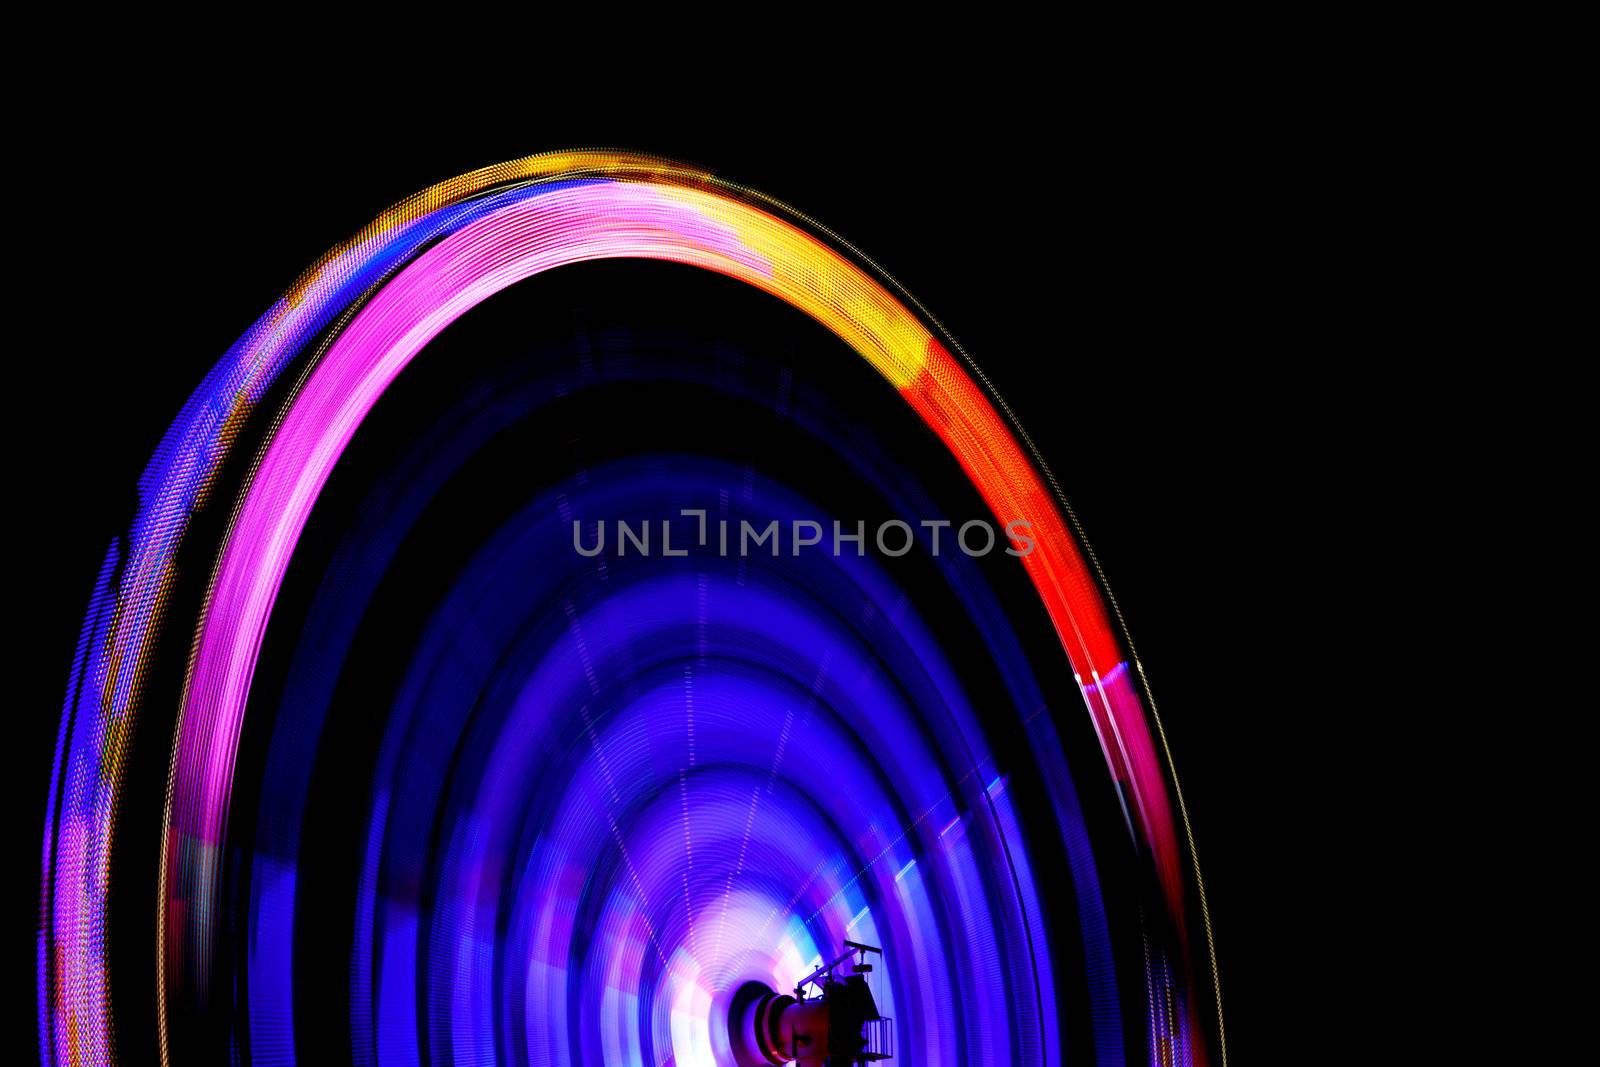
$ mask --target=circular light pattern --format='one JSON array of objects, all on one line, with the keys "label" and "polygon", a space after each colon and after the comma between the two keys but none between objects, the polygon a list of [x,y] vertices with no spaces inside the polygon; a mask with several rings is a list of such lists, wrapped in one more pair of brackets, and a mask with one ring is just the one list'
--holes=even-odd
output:
[{"label": "circular light pattern", "polygon": [[[156,1025],[164,1061],[207,1044],[177,1031],[218,1017],[230,1052],[256,1063],[295,1063],[310,1056],[294,1026],[308,902],[294,861],[311,817],[311,770],[342,647],[393,553],[368,548],[328,596],[317,641],[296,659],[269,747],[250,858],[235,857],[238,761],[264,636],[312,511],[375,403],[444,329],[495,294],[555,267],[603,259],[654,259],[705,269],[753,286],[804,312],[855,351],[945,445],[998,523],[1027,520],[1034,549],[1019,558],[1076,677],[1137,862],[1142,975],[1117,974],[1092,847],[1050,717],[1027,713],[1035,683],[1004,618],[958,556],[944,565],[1007,680],[1049,793],[1074,885],[1040,885],[985,722],[907,591],[867,556],[589,558],[570,552],[573,521],[719,499],[722,520],[839,519],[782,485],[703,459],[675,462],[670,480],[620,461],[549,488],[480,547],[421,631],[381,725],[354,897],[351,957],[326,964],[348,975],[350,1052],[359,1063],[729,1063],[724,1021],[733,994],[750,979],[787,989],[847,937],[886,947],[877,996],[905,1059],[933,1063],[1060,1063],[1066,999],[1084,999],[1099,1062],[1210,1063],[1222,1044],[1198,874],[1144,687],[1063,506],[941,330],[868,262],[813,222],[751,192],[669,162],[604,152],[534,157],[467,175],[407,200],[317,265],[230,350],[183,410],[142,479],[139,512],[126,541],[113,546],[91,604],[63,722],[46,841],[38,1005],[45,1063],[114,1062],[111,916],[118,828],[133,747],[153,658],[176,643],[192,649],[173,731],[159,865]],[[256,406],[282,395],[221,535],[198,624],[169,613],[177,559]],[[1070,892],[1083,975],[1056,974],[1064,931],[1053,900]],[[239,981],[217,947],[225,933],[245,946]],[[408,472],[395,498],[426,497],[427,473]],[[249,885],[244,906],[224,899],[230,879]]]}]

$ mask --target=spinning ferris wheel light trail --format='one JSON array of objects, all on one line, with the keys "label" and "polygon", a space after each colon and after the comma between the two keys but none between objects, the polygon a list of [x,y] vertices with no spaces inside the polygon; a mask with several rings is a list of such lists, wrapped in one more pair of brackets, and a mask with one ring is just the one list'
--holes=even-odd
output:
[{"label": "spinning ferris wheel light trail", "polygon": [[[334,1023],[354,1063],[851,1064],[893,1062],[1214,1064],[1226,1061],[1203,887],[1153,703],[1112,601],[1055,480],[976,366],[930,314],[859,251],[807,215],[693,166],[635,154],[587,150],[531,156],[447,180],[396,205],[312,266],[220,359],[179,414],[143,474],[134,521],[110,548],[86,617],[62,718],[45,839],[36,1000],[46,1065],[119,1062],[296,1064],[317,1058],[309,1035]],[[706,313],[693,345],[591,329],[520,359],[461,348],[472,327],[524,298],[620,264],[661,270],[649,282],[740,304],[745,320],[816,331],[788,365]],[[604,524],[702,506],[712,523],[831,527],[848,492],[889,514],[948,519],[953,506],[979,509],[1002,549],[981,560],[966,552],[622,555],[602,550]],[[1023,226],[1014,189],[952,184],[952,208]],[[557,456],[521,486],[484,475],[519,433]],[[799,447],[733,455],[717,431],[742,419]],[[225,223],[247,230],[274,205],[249,203]],[[1026,520],[1027,552],[1004,552],[1016,521]],[[684,331],[696,302],[664,309]],[[431,570],[416,545],[440,548]]]}]

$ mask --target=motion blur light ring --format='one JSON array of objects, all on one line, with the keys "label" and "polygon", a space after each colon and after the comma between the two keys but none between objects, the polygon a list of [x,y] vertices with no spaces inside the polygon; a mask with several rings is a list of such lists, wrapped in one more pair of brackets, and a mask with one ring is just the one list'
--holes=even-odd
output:
[{"label": "motion blur light ring", "polygon": [[[556,267],[601,259],[658,259],[731,276],[805,312],[857,352],[941,440],[998,521],[1027,516],[1033,545],[1020,560],[1078,681],[1145,880],[1142,990],[1142,1025],[1126,1026],[1092,884],[1094,860],[1074,836],[1082,824],[1048,716],[1022,722],[1046,772],[1055,817],[1074,863],[1097,1060],[1116,1063],[1130,1041],[1154,1063],[1208,1064],[1222,1049],[1221,1022],[1197,868],[1143,681],[1061,502],[945,334],[871,264],[813,222],[755,193],[670,161],[600,151],[533,156],[446,181],[398,205],[314,266],[221,360],[180,414],[142,478],[139,508],[126,540],[113,545],[92,599],[63,717],[45,843],[37,988],[44,1064],[116,1061],[110,932],[115,830],[127,799],[127,764],[142,720],[171,710],[147,706],[145,686],[157,652],[192,648],[173,737],[159,865],[156,1010],[162,1061],[174,1060],[175,1030],[229,1008],[209,1002],[209,990],[236,988],[218,978],[217,939],[232,917],[223,900],[237,757],[264,634],[306,522],[357,429],[397,376],[447,326],[495,293]],[[646,887],[671,873],[627,849],[630,827],[665,831],[671,812],[624,792],[660,767],[637,761],[670,700],[689,706],[690,765],[677,769],[686,855],[693,855],[691,798],[736,820],[747,795],[780,794],[779,761],[694,730],[698,699],[723,700],[731,734],[739,700],[785,701],[794,652],[826,648],[840,636],[771,592],[701,575],[700,586],[640,583],[625,590],[636,604],[701,604],[733,621],[750,617],[744,663],[688,669],[675,696],[642,674],[628,693],[595,692],[561,723],[537,722],[593,749],[577,775],[594,794],[556,798],[575,839],[617,846],[612,898],[592,903],[613,956],[536,959],[518,976],[486,944],[483,923],[517,922],[516,934],[548,948],[550,924],[567,922],[575,860],[536,840],[518,855],[551,898],[498,913],[483,835],[517,844],[506,796],[468,797],[449,850],[449,900],[490,902],[445,915],[402,914],[409,901],[367,893],[372,973],[353,978],[352,1028],[362,1063],[416,1062],[412,1039],[438,1042],[434,1055],[468,1061],[511,1048],[571,1055],[556,1002],[571,988],[597,991],[598,1003],[572,1010],[618,1061],[670,1043],[680,1065],[726,1053],[705,1030],[711,1003],[739,978],[801,970],[820,943],[862,921],[904,960],[885,993],[907,1002],[894,1016],[938,1058],[1059,1063],[1063,1047],[1046,929],[1016,814],[955,685],[889,676],[881,684],[881,714],[904,725],[877,754],[907,762],[874,807],[808,812],[798,800],[769,815],[820,849],[825,825],[836,837],[834,857],[860,849],[865,864],[853,876],[822,863],[789,899],[811,913],[749,924],[758,961],[696,942],[696,901],[742,922],[784,902],[779,886],[746,884],[742,858],[722,890],[683,891],[687,941],[673,941],[677,913],[655,914]],[[252,872],[245,944],[249,1011],[228,1022],[230,1047],[257,1064],[296,1062],[292,1018],[294,868],[261,858]],[[286,373],[297,377],[237,495],[199,620],[169,615],[178,557],[245,423]],[[537,664],[553,683],[567,667],[615,650],[592,635],[637,641],[632,615],[570,601],[561,607],[571,627]],[[367,873],[403,885],[389,841],[408,827],[407,795],[377,795]],[[894,697],[896,683],[941,693],[941,715],[919,719]],[[510,742],[485,742],[482,772],[527,772]],[[417,973],[431,980],[439,1026],[418,1015]],[[941,732],[961,758],[950,764],[914,745]],[[527,994],[513,1009],[484,999],[511,979]],[[812,639],[781,654],[774,618]],[[971,997],[960,1032],[943,1029],[954,996]],[[726,763],[714,773],[693,760],[720,744]],[[863,568],[850,577],[895,599],[879,576]],[[874,651],[844,648],[870,679]],[[511,1042],[484,1049],[485,1032]]]}]

